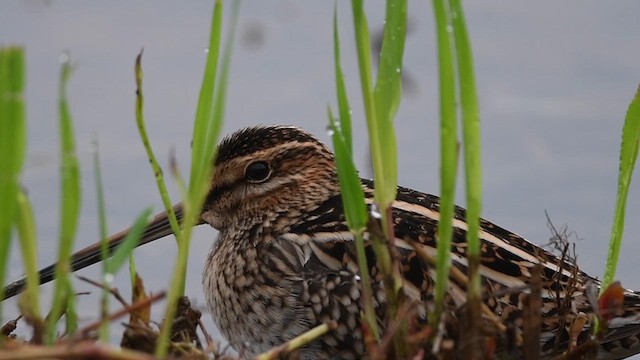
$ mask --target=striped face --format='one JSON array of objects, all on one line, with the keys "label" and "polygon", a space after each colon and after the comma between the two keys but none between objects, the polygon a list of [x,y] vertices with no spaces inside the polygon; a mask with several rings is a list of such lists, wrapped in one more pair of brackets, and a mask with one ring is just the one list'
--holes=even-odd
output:
[{"label": "striped face", "polygon": [[221,231],[230,228],[245,229],[255,224],[287,214],[283,218],[297,218],[291,212],[302,212],[319,203],[339,191],[337,181],[333,155],[326,147],[312,136],[299,128],[284,126],[272,126],[268,127],[252,127],[239,131],[222,141],[218,149],[210,191],[204,205],[202,219]]}]

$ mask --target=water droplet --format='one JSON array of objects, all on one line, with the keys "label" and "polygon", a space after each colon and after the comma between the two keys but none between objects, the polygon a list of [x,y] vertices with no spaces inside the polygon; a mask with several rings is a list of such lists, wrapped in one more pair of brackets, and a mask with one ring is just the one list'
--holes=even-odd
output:
[{"label": "water droplet", "polygon": [[376,219],[378,220],[382,218],[382,215],[377,205],[375,203],[371,205],[370,213],[372,218]]},{"label": "water droplet", "polygon": [[97,141],[94,138],[94,140],[90,142],[90,152],[93,153],[97,153],[99,149]]},{"label": "water droplet", "polygon": [[104,282],[106,285],[110,285],[114,280],[114,275],[111,273],[108,273],[104,274]]},{"label": "water droplet", "polygon": [[327,129],[327,134],[332,137],[335,133],[335,132],[332,126],[330,125],[328,125],[326,131]]},{"label": "water droplet", "polygon": [[209,48],[205,48],[204,51],[205,53],[209,53]]},{"label": "water droplet", "polygon": [[453,27],[451,25],[447,25],[446,27],[446,31],[449,33],[452,33],[453,31]]},{"label": "water droplet", "polygon": [[63,64],[69,63],[70,61],[70,54],[68,51],[64,51],[60,53],[59,58],[59,62]]},{"label": "water droplet", "polygon": [[398,66],[395,70],[396,73],[401,73],[401,68],[399,67]]}]

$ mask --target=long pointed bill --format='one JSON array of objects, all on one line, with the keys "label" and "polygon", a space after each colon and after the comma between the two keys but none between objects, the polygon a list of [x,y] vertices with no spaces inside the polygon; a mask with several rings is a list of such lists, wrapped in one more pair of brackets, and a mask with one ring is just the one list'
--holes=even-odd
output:
[{"label": "long pointed bill", "polygon": [[[136,247],[157,240],[173,233],[169,221],[166,211],[156,215],[153,220],[149,223],[142,235]],[[76,271],[96,263],[102,261],[101,246],[99,242],[87,247],[73,254],[70,260],[70,266],[72,271]],[[4,299],[12,297],[23,291],[26,285],[26,277],[23,277],[4,287]],[[107,239],[108,245],[108,255],[111,256],[115,250],[123,241],[131,229],[127,229],[113,235]],[[54,279],[55,269],[55,263],[39,271],[40,284],[44,284]],[[179,223],[183,216],[182,204],[176,204],[174,210]]]}]

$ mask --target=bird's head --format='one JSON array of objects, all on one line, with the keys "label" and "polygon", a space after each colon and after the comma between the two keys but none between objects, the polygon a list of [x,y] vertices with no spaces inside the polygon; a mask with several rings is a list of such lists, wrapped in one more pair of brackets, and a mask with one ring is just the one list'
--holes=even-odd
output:
[{"label": "bird's head", "polygon": [[310,134],[299,128],[291,126],[262,126],[243,129],[225,138],[220,144],[216,154],[210,190],[203,206],[202,220],[220,230],[232,227],[246,228],[265,221],[273,226],[286,226],[287,219],[293,221],[301,213],[316,207],[339,191],[334,157],[330,150]]}]

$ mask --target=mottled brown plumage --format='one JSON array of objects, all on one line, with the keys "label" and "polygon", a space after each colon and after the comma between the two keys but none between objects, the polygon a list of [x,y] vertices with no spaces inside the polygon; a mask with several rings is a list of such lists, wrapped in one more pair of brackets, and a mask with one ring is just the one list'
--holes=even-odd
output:
[{"label": "mottled brown plumage", "polygon": [[[358,269],[352,237],[345,223],[333,155],[324,145],[303,130],[293,127],[276,126],[249,128],[233,134],[220,144],[211,190],[202,218],[221,232],[209,255],[203,276],[205,295],[215,321],[234,348],[247,355],[257,354],[290,339],[319,324],[335,320],[339,328],[300,352],[303,358],[358,358],[363,355],[362,332],[360,326],[360,293]],[[501,323],[515,325],[517,338],[521,336],[522,294],[527,293],[531,266],[542,265],[542,351],[548,355],[566,348],[568,325],[577,316],[587,316],[593,312],[584,292],[586,284],[593,279],[576,268],[572,262],[563,260],[504,229],[484,220],[481,224],[482,256],[481,270],[487,307]],[[414,245],[433,255],[438,218],[439,198],[400,187],[393,211],[396,241],[399,250],[407,295],[430,308],[433,295],[433,266],[417,256]],[[466,272],[465,246],[466,227],[464,210],[457,207],[452,248],[453,266]],[[465,303],[465,283],[453,276],[447,309],[461,308]],[[620,329],[634,327],[640,299],[635,293],[627,293],[627,305]],[[385,302],[373,254],[368,251],[373,268],[376,304]],[[270,169],[263,179],[248,179],[248,169],[258,162],[264,162]],[[372,203],[373,183],[362,180],[368,203]],[[568,309],[560,309],[564,298],[569,296]]]},{"label": "mottled brown plumage", "polygon": [[[364,355],[360,323],[360,285],[353,240],[345,222],[333,154],[322,144],[306,132],[294,127],[277,126],[248,128],[232,135],[220,144],[211,191],[201,218],[221,232],[209,255],[203,274],[205,295],[215,321],[234,348],[247,355],[255,355],[284,342],[316,325],[335,320],[339,328],[301,351],[302,358],[358,358]],[[540,263],[542,270],[542,350],[549,355],[567,348],[569,324],[578,316],[589,316],[593,311],[584,293],[586,284],[593,279],[577,269],[573,263],[563,260],[508,231],[484,220],[481,224],[482,256],[481,268],[487,308],[493,315],[493,321],[514,325],[516,342],[521,338],[521,312],[532,266]],[[405,279],[405,293],[424,307],[421,314],[433,307],[433,266],[415,253],[415,246],[432,255],[435,251],[435,237],[439,215],[438,197],[399,187],[397,200],[393,205],[396,242]],[[466,229],[464,210],[457,207],[452,248],[453,266],[466,273],[465,243]],[[453,276],[446,309],[453,311],[465,305],[465,282]],[[632,326],[640,299],[636,294],[628,292],[624,326]],[[373,254],[369,251],[377,305],[384,302],[384,294]],[[250,168],[260,161],[270,169],[259,179],[250,179]],[[373,183],[362,180],[368,203],[372,203]],[[566,297],[568,306],[564,311],[561,305]]]}]

